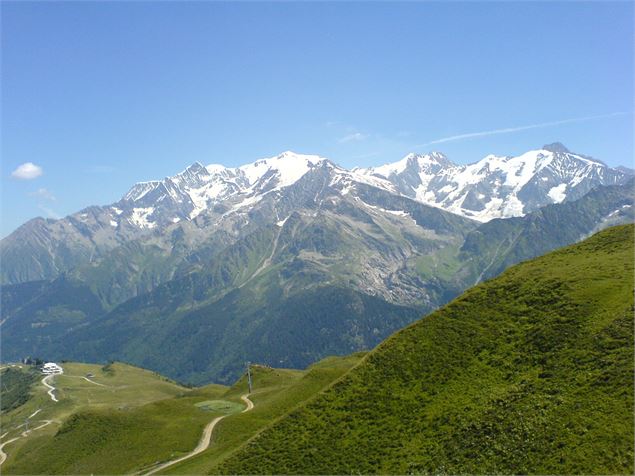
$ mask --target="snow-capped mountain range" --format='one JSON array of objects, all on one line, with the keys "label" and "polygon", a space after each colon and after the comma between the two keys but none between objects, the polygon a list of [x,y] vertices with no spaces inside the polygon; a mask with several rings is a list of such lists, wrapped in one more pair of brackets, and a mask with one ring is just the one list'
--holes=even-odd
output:
[{"label": "snow-capped mountain range", "polygon": [[497,218],[521,216],[548,204],[577,199],[598,185],[612,185],[622,183],[630,177],[628,171],[611,168],[598,160],[570,152],[560,144],[551,144],[515,157],[489,155],[477,162],[467,165],[456,165],[438,151],[422,155],[410,154],[396,162],[373,168],[358,168],[347,170],[322,157],[285,152],[275,157],[264,159],[236,168],[195,163],[179,174],[157,181],[137,183],[113,208],[112,226],[118,226],[123,221],[141,228],[150,228],[183,220],[194,220],[202,213],[212,210],[221,211],[220,218],[248,207],[261,200],[264,195],[274,193],[295,183],[308,172],[325,166],[330,172],[330,185],[345,193],[355,184],[365,184],[408,197],[420,202],[469,218],[484,222]]},{"label": "snow-capped mountain range", "polygon": [[627,170],[612,169],[600,161],[578,154],[572,153],[561,144],[555,143],[514,157],[489,155],[477,162],[467,165],[457,165],[448,160],[443,154],[436,152],[424,155],[410,154],[398,162],[375,168],[359,170],[364,174],[385,178],[395,185],[400,193],[424,203],[470,218],[485,222],[495,218],[505,218],[524,215],[550,203],[558,203],[579,198],[598,185],[614,185],[624,182],[630,176]]},{"label": "snow-capped mountain range", "polygon": [[[497,274],[514,263],[576,241],[601,228],[633,221],[632,171],[615,169],[554,144],[514,157],[489,156],[471,165],[456,165],[439,153],[411,154],[397,162],[374,168],[347,170],[322,157],[288,152],[236,168],[195,163],[173,177],[135,184],[118,202],[104,206],[91,206],[58,220],[38,218],[31,220],[0,241],[3,352],[13,358],[42,352],[56,357],[98,361],[121,358],[181,378],[233,379],[249,354],[254,360],[303,367],[322,356],[371,348],[393,331],[447,302],[465,288]],[[504,220],[491,218],[526,215]],[[194,360],[203,364],[192,370]]]},{"label": "snow-capped mountain range", "polygon": [[[393,184],[384,178],[343,169],[327,159],[316,155],[305,155],[287,151],[277,156],[260,160],[234,169],[215,164],[204,166],[196,162],[177,175],[159,181],[143,182],[134,185],[114,207],[117,216],[113,218],[113,226],[117,226],[123,219],[141,228],[153,228],[159,224],[170,223],[177,223],[182,220],[194,220],[204,212],[221,212],[217,219],[222,219],[234,213],[249,207],[260,201],[264,196],[279,193],[283,188],[291,186],[310,171],[321,169],[327,169],[332,179],[330,185],[339,185],[346,194],[346,186],[356,182],[375,186],[394,193],[399,193]],[[128,213],[120,212],[125,209]]]},{"label": "snow-capped mountain range", "polygon": [[[131,272],[145,284],[139,289],[129,281],[121,291],[123,296],[131,296],[148,289],[180,272],[190,264],[200,262],[227,246],[265,227],[283,228],[292,215],[315,221],[325,217],[350,225],[350,218],[363,224],[370,219],[395,224],[400,233],[443,236],[442,222],[457,222],[447,217],[431,223],[433,211],[449,214],[469,227],[492,219],[521,216],[550,204],[578,199],[597,186],[621,184],[630,179],[632,171],[611,168],[597,160],[570,152],[560,144],[552,144],[516,157],[488,156],[473,164],[456,165],[438,151],[423,155],[411,154],[396,162],[373,168],[347,170],[322,157],[288,152],[236,168],[195,163],[180,173],[162,180],[137,183],[116,203],[105,206],[92,206],[59,220],[37,218],[26,223],[0,242],[0,257],[3,262],[2,283],[15,283],[51,278],[79,267],[94,273],[96,267],[114,263],[127,279]],[[370,273],[389,265],[364,263]],[[113,250],[119,250],[127,259],[109,260]],[[150,261],[158,269],[146,269]],[[396,246],[395,254],[405,253]],[[147,260],[148,252],[156,261]],[[133,264],[132,255],[139,261]]]}]

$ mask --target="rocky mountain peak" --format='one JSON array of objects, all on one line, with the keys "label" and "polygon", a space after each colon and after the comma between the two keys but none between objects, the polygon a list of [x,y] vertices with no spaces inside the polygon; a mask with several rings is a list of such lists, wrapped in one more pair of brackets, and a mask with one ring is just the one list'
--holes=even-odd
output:
[{"label": "rocky mountain peak", "polygon": [[559,142],[553,142],[555,143],[548,144],[543,146],[542,149],[545,150],[556,153],[563,153],[567,154],[571,153],[569,149],[561,143]]},{"label": "rocky mountain peak", "polygon": [[[202,227],[235,213],[247,213],[257,203],[273,192],[276,197],[285,197],[287,187],[299,184],[292,193],[301,193],[300,189],[313,189],[309,182],[322,180],[328,175],[328,183],[337,187],[341,194],[346,195],[358,184],[364,184],[460,215],[480,221],[523,215],[546,205],[579,198],[597,185],[621,184],[632,175],[626,170],[613,169],[593,159],[571,153],[559,142],[516,156],[487,156],[477,162],[466,165],[455,165],[444,154],[435,151],[424,154],[410,153],[398,161],[373,168],[346,170],[322,157],[288,151],[235,168],[195,162],[179,173],[161,180],[136,183],[121,200],[110,207],[107,218],[100,221],[113,233],[133,229],[153,229],[157,231],[180,222],[191,222],[200,217],[193,226]],[[82,223],[87,220],[80,215],[78,219]],[[322,169],[329,174],[318,173]]]},{"label": "rocky mountain peak", "polygon": [[357,170],[367,176],[380,177],[392,183],[399,193],[425,203],[480,221],[523,215],[545,205],[579,198],[597,185],[610,185],[624,183],[629,173],[608,167],[598,160],[572,153],[561,143],[553,143],[517,156],[506,156],[488,155],[479,161],[465,165],[456,165],[439,152],[424,154],[409,154],[401,160],[378,167]]},{"label": "rocky mountain peak", "polygon": [[186,170],[182,173],[186,173],[197,174],[202,173],[206,175],[208,174],[207,168],[203,166],[200,162],[197,161],[185,169]]}]

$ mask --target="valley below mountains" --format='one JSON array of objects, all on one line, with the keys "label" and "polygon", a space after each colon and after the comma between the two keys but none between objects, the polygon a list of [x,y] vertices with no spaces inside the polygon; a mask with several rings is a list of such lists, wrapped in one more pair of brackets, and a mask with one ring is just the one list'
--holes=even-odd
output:
[{"label": "valley below mountains", "polygon": [[8,364],[0,368],[3,433],[0,439],[0,462],[3,474],[548,474],[633,474],[633,265],[635,230],[633,224],[610,227],[580,242],[513,266],[497,277],[473,287],[447,305],[392,334],[371,351],[325,358],[302,370],[251,364],[230,387],[214,383],[189,389],[159,374],[118,362],[105,365],[65,362],[56,374],[43,376],[35,365]]},{"label": "valley below mountains", "polygon": [[152,369],[181,381],[198,384],[209,382],[231,383],[241,374],[245,360],[278,367],[304,368],[328,355],[342,355],[372,348],[393,332],[440,307],[472,285],[496,276],[509,266],[582,239],[606,227],[634,221],[634,179],[630,170],[612,169],[601,162],[554,144],[514,157],[489,156],[471,165],[455,165],[440,153],[409,155],[395,163],[376,168],[347,170],[322,157],[288,153],[235,168],[195,163],[174,177],[136,184],[117,202],[107,206],[92,206],[59,220],[37,218],[26,223],[0,242],[3,360],[15,360],[29,356],[97,362],[120,360]]}]

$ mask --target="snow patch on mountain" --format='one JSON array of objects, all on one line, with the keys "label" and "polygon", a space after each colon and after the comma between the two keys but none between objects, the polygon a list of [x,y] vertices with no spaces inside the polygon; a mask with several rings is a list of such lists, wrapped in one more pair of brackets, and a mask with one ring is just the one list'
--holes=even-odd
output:
[{"label": "snow patch on mountain", "polygon": [[289,216],[287,216],[287,217],[275,223],[279,227],[283,227],[286,222],[289,218]]},{"label": "snow patch on mountain", "polygon": [[154,222],[149,220],[148,217],[154,213],[155,209],[154,207],[147,207],[143,208],[134,208],[130,217],[129,220],[131,223],[141,228],[154,228],[157,224]]},{"label": "snow patch on mountain", "polygon": [[555,203],[561,203],[566,197],[566,193],[565,193],[567,186],[566,182],[554,187],[549,190],[548,195]]}]

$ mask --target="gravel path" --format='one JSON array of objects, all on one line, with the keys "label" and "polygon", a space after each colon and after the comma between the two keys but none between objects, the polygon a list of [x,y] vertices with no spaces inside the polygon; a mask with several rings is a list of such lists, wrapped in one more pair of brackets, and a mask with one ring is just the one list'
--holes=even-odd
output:
[{"label": "gravel path", "polygon": [[30,432],[38,430],[52,423],[52,420],[42,420],[44,423],[41,425],[30,430],[22,432],[20,436],[15,437],[0,444],[0,465],[2,465],[7,458],[7,454],[3,450],[4,446],[17,440],[24,437],[28,436]]},{"label": "gravel path", "polygon": [[43,378],[41,382],[49,389],[47,393],[51,397],[52,401],[57,402],[59,402],[58,401],[57,397],[52,393],[55,389],[55,387],[51,385],[47,382],[48,379],[54,376],[54,373]]},{"label": "gravel path", "polygon": [[[209,446],[211,442],[211,438],[214,428],[221,420],[227,416],[227,415],[217,417],[208,424],[204,429],[201,439],[195,449],[191,452],[179,458],[162,464],[149,472],[144,474],[144,476],[150,476],[177,463],[184,461],[206,450]],[[242,401],[246,403],[246,408],[241,413],[248,412],[254,408],[254,404],[249,398],[247,394],[240,396]]]}]

